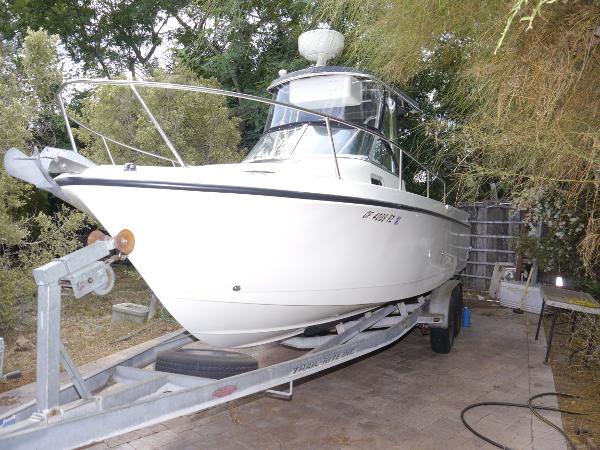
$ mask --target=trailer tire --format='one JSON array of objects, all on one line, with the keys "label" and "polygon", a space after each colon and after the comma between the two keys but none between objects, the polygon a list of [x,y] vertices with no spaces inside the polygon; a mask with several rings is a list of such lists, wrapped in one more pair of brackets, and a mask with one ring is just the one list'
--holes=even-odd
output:
[{"label": "trailer tire", "polygon": [[179,349],[163,351],[158,354],[155,365],[155,370],[172,373],[195,376],[214,379],[220,379],[258,369],[258,361],[247,354],[229,351],[187,348]]},{"label": "trailer tire", "polygon": [[455,339],[459,334],[462,328],[462,316],[464,303],[463,300],[462,284],[458,284],[454,289],[452,294],[455,296],[456,306],[457,304],[456,311],[456,321],[454,333]]},{"label": "trailer tire", "polygon": [[455,338],[456,318],[457,301],[453,291],[449,304],[448,319],[448,326],[445,328],[430,328],[430,344],[433,352],[437,353],[448,354],[451,350]]}]

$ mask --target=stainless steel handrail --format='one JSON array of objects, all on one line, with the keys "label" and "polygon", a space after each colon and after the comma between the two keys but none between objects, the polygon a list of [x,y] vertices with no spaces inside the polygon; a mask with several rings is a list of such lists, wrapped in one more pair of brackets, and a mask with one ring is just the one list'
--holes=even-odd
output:
[{"label": "stainless steel handrail", "polygon": [[333,138],[330,125],[330,119],[326,117],[325,121],[331,148],[334,160],[335,166],[335,172],[336,178],[341,179],[341,178],[338,161],[337,159],[337,155]]},{"label": "stainless steel handrail", "polygon": [[[303,107],[258,96],[215,88],[179,84],[134,80],[123,80],[79,78],[67,81],[63,83],[56,94],[59,107],[66,124],[68,135],[73,151],[78,152],[70,124],[70,120],[96,135],[109,141],[134,151],[174,163],[176,162],[185,168],[185,164],[177,152],[160,127],[157,130],[175,157],[175,160],[142,150],[120,142],[94,130],[69,116],[65,108],[62,95],[66,87],[77,84],[124,86],[128,86],[133,89],[140,87],[167,89],[190,92],[211,94],[253,101],[264,104],[292,109],[319,117],[324,119],[327,125],[331,121],[365,132],[387,143],[398,150],[400,158],[399,189],[402,189],[402,172],[403,166],[402,159],[404,154],[426,172],[427,180],[431,176],[443,184],[443,201],[446,201],[446,183],[441,177],[429,169],[408,152],[379,132],[364,126]],[[336,175],[340,178],[336,152],[333,147],[334,159],[336,166]],[[333,144],[330,126],[327,131]],[[429,182],[427,188],[427,195],[429,198]],[[159,125],[153,121],[154,126]]]},{"label": "stainless steel handrail", "polygon": [[[145,151],[133,146],[128,145],[94,130],[76,119],[69,117],[70,120],[84,129],[89,132],[99,137],[115,144],[139,153],[154,157],[158,159],[164,160],[173,163],[173,164],[178,162],[173,159],[169,158],[150,152]],[[70,126],[68,128],[70,131]],[[76,152],[78,150],[73,150]]]},{"label": "stainless steel handrail", "polygon": [[293,76],[289,74],[272,82],[267,89],[269,92],[276,87],[296,79],[314,76],[319,76],[340,75],[351,76],[359,78],[362,80],[367,80],[372,81],[381,85],[387,90],[399,98],[402,102],[407,104],[416,111],[421,111],[418,104],[411,98],[402,92],[397,90],[387,83],[370,73],[358,71],[354,72],[350,71],[344,71],[342,72],[333,70],[331,71],[321,71],[310,73],[304,73]]},{"label": "stainless steel handrail", "polygon": [[186,165],[170,140],[166,134],[160,126],[158,122],[141,96],[134,85],[129,85],[132,91],[158,132],[165,142],[167,146],[173,154],[181,166],[185,167]]},{"label": "stainless steel handrail", "polygon": [[116,165],[116,164],[113,157],[111,152],[106,141],[106,139],[105,137],[101,137],[103,144],[107,152],[112,165]]}]

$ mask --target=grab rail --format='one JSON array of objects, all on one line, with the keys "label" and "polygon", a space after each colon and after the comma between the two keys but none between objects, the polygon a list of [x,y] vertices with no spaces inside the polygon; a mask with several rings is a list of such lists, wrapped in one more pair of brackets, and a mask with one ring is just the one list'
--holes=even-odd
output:
[{"label": "grab rail", "polygon": [[[341,178],[330,123],[332,121],[367,133],[389,144],[399,151],[399,189],[402,189],[403,154],[409,158],[425,171],[427,196],[429,199],[431,178],[442,183],[443,187],[443,202],[446,202],[446,184],[443,179],[420,162],[408,152],[382,134],[367,127],[303,107],[258,96],[215,88],[169,83],[134,80],[121,80],[80,78],[70,80],[63,83],[56,94],[58,104],[66,125],[68,135],[73,151],[78,152],[73,133],[70,124],[70,120],[103,140],[111,161],[114,166],[114,160],[106,144],[106,140],[115,144],[140,153],[186,167],[185,163],[148,108],[135,87],[142,87],[211,94],[253,101],[269,105],[284,107],[323,118],[326,124],[334,158],[336,178]],[[99,132],[69,116],[62,100],[62,95],[66,87],[76,84],[126,86],[131,88],[151,121],[173,155],[174,159],[169,158],[128,145]]]}]

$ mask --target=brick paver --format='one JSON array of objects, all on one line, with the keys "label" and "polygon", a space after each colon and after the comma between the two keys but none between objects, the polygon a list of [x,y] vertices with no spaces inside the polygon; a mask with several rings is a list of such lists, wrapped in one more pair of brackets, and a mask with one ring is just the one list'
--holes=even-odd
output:
[{"label": "brick paver", "polygon": [[[481,449],[494,448],[471,434],[460,422],[460,412],[468,404],[485,401],[525,402],[530,395],[555,390],[551,369],[543,363],[545,339],[534,341],[536,315],[514,315],[511,310],[494,307],[473,309],[471,328],[464,328],[450,355],[433,354],[429,347],[429,338],[416,329],[395,345],[353,363],[297,384],[292,402],[258,395],[207,411],[175,419],[127,434],[126,439],[112,438],[101,445],[141,450],[150,449],[366,449]],[[466,413],[471,425],[491,438],[516,448],[545,450],[566,449],[565,442],[557,432],[543,425],[523,408],[481,407]],[[271,346],[266,350],[280,352],[285,350]],[[549,399],[543,404],[556,405],[555,399]],[[549,415],[560,424],[561,416]]]}]

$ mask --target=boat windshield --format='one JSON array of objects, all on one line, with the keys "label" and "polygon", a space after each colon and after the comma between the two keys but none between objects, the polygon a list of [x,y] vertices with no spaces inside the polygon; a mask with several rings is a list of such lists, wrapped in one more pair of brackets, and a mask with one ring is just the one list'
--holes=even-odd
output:
[{"label": "boat windshield", "polygon": [[[332,155],[331,143],[325,124],[321,123],[308,122],[303,124],[297,123],[293,126],[277,129],[264,134],[245,159],[246,162],[255,162],[293,158],[315,155]],[[333,140],[337,155],[354,155],[367,159],[376,138],[372,135],[363,131],[344,127],[337,127],[332,125],[331,128]]]},{"label": "boat windshield", "polygon": [[[329,74],[291,80],[275,89],[274,100],[283,103],[288,103],[371,128],[378,131],[382,130],[383,101],[385,94],[384,88],[380,83],[346,74],[336,75]],[[264,134],[245,159],[246,162],[253,162],[303,157],[313,155],[331,155],[331,144],[324,119],[319,116],[288,107],[275,105],[270,108]],[[377,138],[368,133],[331,121],[330,126],[337,155],[353,155],[367,159]]]},{"label": "boat windshield", "polygon": [[[324,75],[292,80],[276,89],[273,95],[273,99],[282,103],[288,103],[319,112],[337,118],[381,131],[381,119],[383,107],[384,88],[380,83],[365,79],[360,79],[355,76],[342,74],[343,75]],[[323,118],[291,108],[277,105],[271,106],[265,128],[266,133],[275,128],[282,127],[297,123],[316,122],[323,122]]]}]

